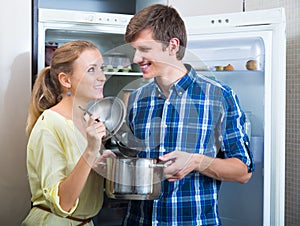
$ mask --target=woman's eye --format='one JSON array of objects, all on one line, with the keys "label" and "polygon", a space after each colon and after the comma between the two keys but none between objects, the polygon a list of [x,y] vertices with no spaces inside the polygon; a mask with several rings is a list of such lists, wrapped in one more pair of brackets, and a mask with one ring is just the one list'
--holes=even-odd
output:
[{"label": "woman's eye", "polygon": [[90,67],[88,70],[88,72],[95,72],[95,68],[94,67]]},{"label": "woman's eye", "polygon": [[102,65],[101,67],[100,65],[100,71],[104,72],[105,66],[106,65]]}]

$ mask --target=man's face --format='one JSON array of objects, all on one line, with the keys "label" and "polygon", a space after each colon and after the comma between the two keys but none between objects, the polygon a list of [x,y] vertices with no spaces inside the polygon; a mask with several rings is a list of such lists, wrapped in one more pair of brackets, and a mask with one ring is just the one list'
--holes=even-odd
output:
[{"label": "man's face", "polygon": [[172,65],[167,62],[170,62],[170,58],[169,54],[167,50],[168,47],[164,48],[162,43],[158,40],[154,40],[151,29],[145,29],[137,34],[135,38],[131,44],[134,49],[135,49],[135,53],[133,61],[140,66],[144,78],[154,78],[163,75],[167,68]]}]

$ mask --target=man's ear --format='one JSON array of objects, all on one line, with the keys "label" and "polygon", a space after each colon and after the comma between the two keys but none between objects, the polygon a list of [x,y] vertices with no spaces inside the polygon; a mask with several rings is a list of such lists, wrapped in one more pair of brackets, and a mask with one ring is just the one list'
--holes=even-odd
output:
[{"label": "man's ear", "polygon": [[171,40],[170,38],[169,45],[169,54],[172,55],[177,55],[175,54],[179,51],[180,41],[178,38],[172,38]]},{"label": "man's ear", "polygon": [[59,72],[58,78],[62,86],[68,89],[71,88],[71,81],[70,76],[62,72],[60,74]]}]

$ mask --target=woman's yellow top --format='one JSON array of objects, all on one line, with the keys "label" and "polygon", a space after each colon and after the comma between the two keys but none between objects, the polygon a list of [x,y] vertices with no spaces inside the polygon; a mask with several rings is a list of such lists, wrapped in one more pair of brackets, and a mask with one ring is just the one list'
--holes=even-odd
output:
[{"label": "woman's yellow top", "polygon": [[[61,225],[77,225],[81,222],[71,220],[65,217],[70,215],[74,217],[85,219],[96,215],[100,209],[103,203],[103,177],[92,170],[90,174],[79,198],[69,212],[64,211],[59,204],[58,187],[59,183],[67,177],[73,169],[81,156],[87,145],[86,139],[75,126],[72,120],[68,120],[58,113],[51,110],[45,110],[37,121],[30,135],[27,147],[27,167],[30,186],[32,196],[31,200],[34,206],[39,205],[45,206],[50,208],[52,213],[36,208],[32,208],[29,214],[22,225]],[[94,225],[91,221],[88,225]]]}]

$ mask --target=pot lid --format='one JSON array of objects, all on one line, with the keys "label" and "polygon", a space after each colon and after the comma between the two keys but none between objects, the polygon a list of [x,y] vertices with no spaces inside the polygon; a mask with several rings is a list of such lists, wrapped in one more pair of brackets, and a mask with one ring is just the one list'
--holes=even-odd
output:
[{"label": "pot lid", "polygon": [[107,136],[102,140],[105,141],[112,137],[112,135],[116,134],[123,124],[125,119],[126,113],[125,105],[124,104],[122,100],[117,97],[106,97],[102,99],[90,102],[87,107],[88,111],[92,113],[92,114],[96,114],[100,116],[100,120],[105,123],[106,128],[112,133],[107,133]]}]

